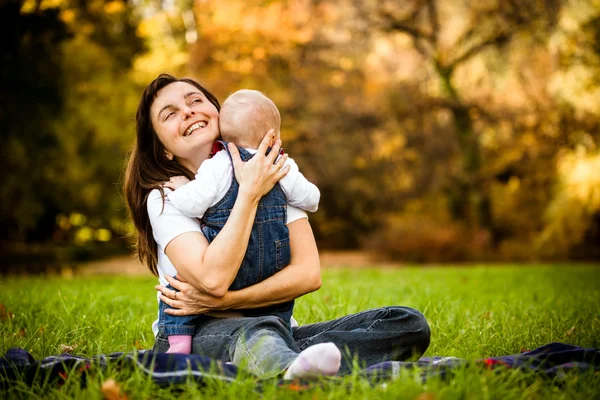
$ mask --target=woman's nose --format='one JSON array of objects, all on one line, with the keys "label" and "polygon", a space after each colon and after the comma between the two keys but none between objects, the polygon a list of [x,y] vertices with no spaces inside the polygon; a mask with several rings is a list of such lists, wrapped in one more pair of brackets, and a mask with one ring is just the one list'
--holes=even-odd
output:
[{"label": "woman's nose", "polygon": [[186,120],[192,116],[194,116],[196,112],[189,108],[186,108],[184,112],[184,119],[186,119]]}]

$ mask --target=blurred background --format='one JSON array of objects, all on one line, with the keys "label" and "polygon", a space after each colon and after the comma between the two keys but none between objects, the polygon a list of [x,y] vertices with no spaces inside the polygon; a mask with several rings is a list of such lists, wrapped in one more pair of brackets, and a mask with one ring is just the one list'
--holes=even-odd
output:
[{"label": "blurred background", "polygon": [[410,262],[600,260],[600,0],[322,0],[274,1],[242,0],[0,0],[0,175],[0,258],[3,272],[43,269],[128,252],[128,223],[121,190],[126,156],[134,141],[134,114],[143,88],[162,71],[201,80],[221,100],[239,88],[259,89],[274,100],[281,112],[284,147],[322,192],[320,210],[310,217],[321,250],[360,250],[384,260]]}]

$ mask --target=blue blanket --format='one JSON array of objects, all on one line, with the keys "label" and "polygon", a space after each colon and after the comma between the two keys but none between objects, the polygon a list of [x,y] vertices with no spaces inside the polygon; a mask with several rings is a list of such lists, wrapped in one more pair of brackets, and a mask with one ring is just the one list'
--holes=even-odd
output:
[{"label": "blue blanket", "polygon": [[[199,355],[189,355],[158,353],[147,351],[132,353],[113,353],[89,358],[66,354],[36,360],[24,349],[15,348],[9,350],[4,357],[0,359],[0,388],[5,389],[15,381],[23,381],[30,385],[39,382],[55,382],[59,384],[74,374],[81,378],[83,384],[88,373],[96,369],[105,367],[110,363],[122,368],[138,369],[147,374],[159,385],[179,384],[190,378],[201,384],[211,381],[231,382],[241,374],[249,375],[233,365],[221,363]],[[454,370],[472,364],[489,369],[518,369],[555,377],[570,371],[580,372],[589,370],[600,371],[600,351],[559,343],[551,343],[533,350],[518,354],[486,358],[473,361],[451,357],[426,357],[414,362],[406,362],[390,361],[377,364],[362,370],[360,374],[374,382],[397,378],[402,371],[417,369],[424,380],[434,376],[445,378]]]}]

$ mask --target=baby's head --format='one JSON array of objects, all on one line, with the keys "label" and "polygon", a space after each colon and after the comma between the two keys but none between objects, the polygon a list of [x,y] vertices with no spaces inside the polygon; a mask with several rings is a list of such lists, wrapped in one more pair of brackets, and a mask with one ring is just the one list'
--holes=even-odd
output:
[{"label": "baby's head", "polygon": [[235,92],[228,97],[221,107],[219,121],[221,136],[226,142],[232,142],[241,147],[253,149],[257,149],[266,132],[270,129],[274,129],[277,136],[279,133],[281,120],[279,112],[274,102],[259,91],[243,89]]}]

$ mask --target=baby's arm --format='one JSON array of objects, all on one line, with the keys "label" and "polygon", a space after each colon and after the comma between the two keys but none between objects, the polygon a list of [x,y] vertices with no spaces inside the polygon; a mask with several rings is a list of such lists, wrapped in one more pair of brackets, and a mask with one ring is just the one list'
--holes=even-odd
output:
[{"label": "baby's arm", "polygon": [[173,176],[175,177],[171,177],[169,181],[164,184],[164,187],[168,188],[172,190],[175,190],[184,185],[190,182],[190,180],[184,176]]},{"label": "baby's arm", "polygon": [[289,205],[311,212],[317,211],[320,198],[320,191],[314,184],[307,180],[299,170],[298,166],[292,158],[289,158],[284,165],[289,165],[290,167],[289,173],[279,181],[280,185],[287,197],[288,203]]},{"label": "baby's arm", "polygon": [[196,175],[195,179],[186,183],[182,180],[178,181],[178,177],[174,177],[171,183],[164,186],[176,189],[166,195],[174,206],[188,216],[194,218],[201,218],[214,201],[219,191],[219,187],[223,182],[221,176],[223,172],[218,162],[213,161],[217,157],[214,157],[203,162]]}]

